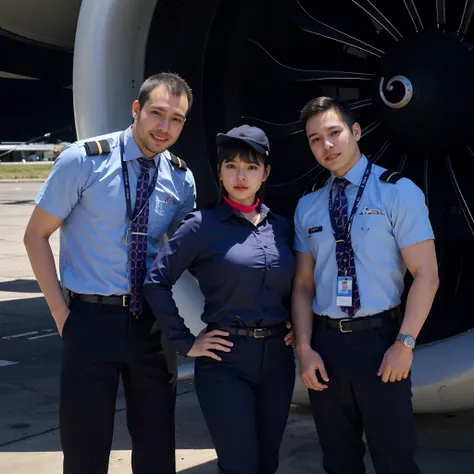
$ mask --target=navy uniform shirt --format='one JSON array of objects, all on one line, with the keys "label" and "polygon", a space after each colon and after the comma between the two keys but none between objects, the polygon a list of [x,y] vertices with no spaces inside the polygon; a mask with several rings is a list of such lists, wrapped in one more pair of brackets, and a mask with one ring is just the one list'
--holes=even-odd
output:
[{"label": "navy uniform shirt", "polygon": [[[361,306],[354,317],[374,315],[399,305],[403,291],[404,279],[407,270],[402,258],[400,249],[434,237],[423,192],[410,180],[404,177],[394,184],[384,182],[379,179],[385,169],[373,164],[358,210],[354,218],[351,235]],[[336,305],[337,267],[335,252],[336,246],[328,209],[330,187],[335,179],[332,175],[324,187],[306,195],[298,203],[295,215],[295,236],[294,249],[303,253],[310,253],[315,259],[314,280],[316,292],[313,302],[313,311],[317,314],[324,315],[334,318],[343,318],[348,316]],[[350,182],[346,188],[349,216],[367,165],[367,158],[364,155],[344,177]],[[338,191],[334,187],[333,199]]]},{"label": "navy uniform shirt", "polygon": [[[63,286],[77,293],[108,295],[121,295],[130,293],[129,260],[130,250],[125,239],[130,223],[127,214],[120,155],[119,137],[121,132],[115,132],[110,134],[77,142],[65,148],[55,162],[51,172],[36,198],[37,205],[47,212],[64,220],[60,228],[60,278]],[[185,171],[175,168],[171,162],[169,152],[165,151],[153,158],[159,170],[156,186],[150,198],[149,209],[147,261],[148,268],[163,244],[165,233],[172,234],[184,217],[195,208],[196,193],[194,179],[190,170]],[[132,211],[135,207],[136,187],[141,169],[137,159],[143,156],[131,133],[131,128],[127,128],[124,139],[125,159],[129,170]],[[84,143],[88,141],[107,139],[111,147],[111,153],[91,156],[86,154]],[[156,171],[152,167],[150,177]]]},{"label": "navy uniform shirt", "polygon": [[187,354],[191,348],[195,339],[180,317],[170,289],[185,270],[189,269],[197,279],[205,300],[204,312],[201,319],[206,323],[222,323],[235,326],[262,327],[276,325],[288,320],[291,286],[294,270],[294,256],[291,248],[293,237],[291,221],[272,213],[265,205],[261,205],[261,221],[256,227],[224,202],[214,209],[190,213],[157,257],[145,282],[143,292],[165,334],[180,353]]}]

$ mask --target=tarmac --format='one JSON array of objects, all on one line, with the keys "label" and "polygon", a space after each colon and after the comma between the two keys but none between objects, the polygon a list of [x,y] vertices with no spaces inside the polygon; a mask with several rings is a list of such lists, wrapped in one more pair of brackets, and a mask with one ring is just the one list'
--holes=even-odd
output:
[{"label": "tarmac", "polygon": [[[34,205],[33,201],[41,182],[0,182],[0,474],[61,474],[62,458],[58,427],[59,372],[61,341],[32,271],[22,242],[24,230]],[[418,442],[417,458],[423,474],[474,474],[474,411],[440,415],[416,415]],[[208,474],[217,472],[216,455],[200,410],[192,381],[183,381],[178,383],[176,449],[177,471],[188,474]],[[292,406],[281,450],[279,474],[322,474],[321,460],[322,456],[311,414],[307,407]],[[130,441],[127,431],[122,393],[118,398],[113,447],[110,458],[110,474],[130,473]],[[54,256],[58,258],[59,240],[56,232],[51,239]],[[366,455],[367,473],[374,474],[369,454]]]}]

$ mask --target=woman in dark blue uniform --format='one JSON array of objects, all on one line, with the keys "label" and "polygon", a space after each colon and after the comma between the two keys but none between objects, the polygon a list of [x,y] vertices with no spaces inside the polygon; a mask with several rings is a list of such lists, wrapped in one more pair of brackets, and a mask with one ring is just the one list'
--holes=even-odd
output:
[{"label": "woman in dark blue uniform", "polygon": [[[190,213],[156,259],[145,282],[143,292],[166,336],[181,354],[195,357],[195,381],[198,398],[218,456],[219,472],[237,474],[274,474],[278,469],[279,448],[288,417],[295,380],[295,367],[289,319],[290,292],[294,268],[294,257],[291,249],[293,232],[291,222],[273,213],[262,201],[262,185],[270,173],[268,140],[262,130],[245,125],[217,136],[219,177],[221,181],[221,201],[214,209]],[[196,276],[206,301],[202,319],[208,326],[196,338],[185,325],[172,298],[172,286],[187,268]]]}]

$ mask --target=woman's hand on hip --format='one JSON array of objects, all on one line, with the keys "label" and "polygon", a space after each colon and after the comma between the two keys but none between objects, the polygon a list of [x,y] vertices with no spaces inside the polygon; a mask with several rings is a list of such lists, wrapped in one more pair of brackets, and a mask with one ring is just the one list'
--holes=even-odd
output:
[{"label": "woman's hand on hip", "polygon": [[225,352],[230,352],[233,343],[218,336],[229,336],[228,332],[220,330],[214,330],[207,332],[204,328],[199,334],[187,355],[191,357],[209,357],[219,361],[223,359],[213,352],[215,350]]}]

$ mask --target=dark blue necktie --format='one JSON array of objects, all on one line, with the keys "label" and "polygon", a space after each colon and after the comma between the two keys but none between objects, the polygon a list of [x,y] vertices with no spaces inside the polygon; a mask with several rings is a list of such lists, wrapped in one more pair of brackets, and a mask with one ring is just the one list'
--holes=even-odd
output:
[{"label": "dark blue necktie", "polygon": [[140,293],[141,288],[146,275],[146,260],[147,252],[149,205],[148,192],[150,180],[149,170],[156,165],[153,159],[138,158],[138,163],[140,164],[141,170],[137,185],[136,201],[134,218],[131,224],[131,231],[132,235],[131,242],[131,254],[130,258],[131,272],[131,285],[130,310],[134,316],[138,318],[141,314],[143,309],[143,300]]},{"label": "dark blue necktie", "polygon": [[[350,236],[346,235],[348,220],[349,219],[347,198],[345,194],[345,187],[349,184],[347,180],[343,178],[335,178],[334,182],[337,192],[335,196],[333,209],[336,226],[339,234],[339,238],[345,240],[336,242],[336,257],[338,268],[338,276],[342,277],[345,276],[352,277],[352,306],[341,307],[341,310],[345,312],[352,318],[360,307],[360,299],[356,276],[353,250],[350,239]],[[347,270],[347,275],[344,271]]]}]

